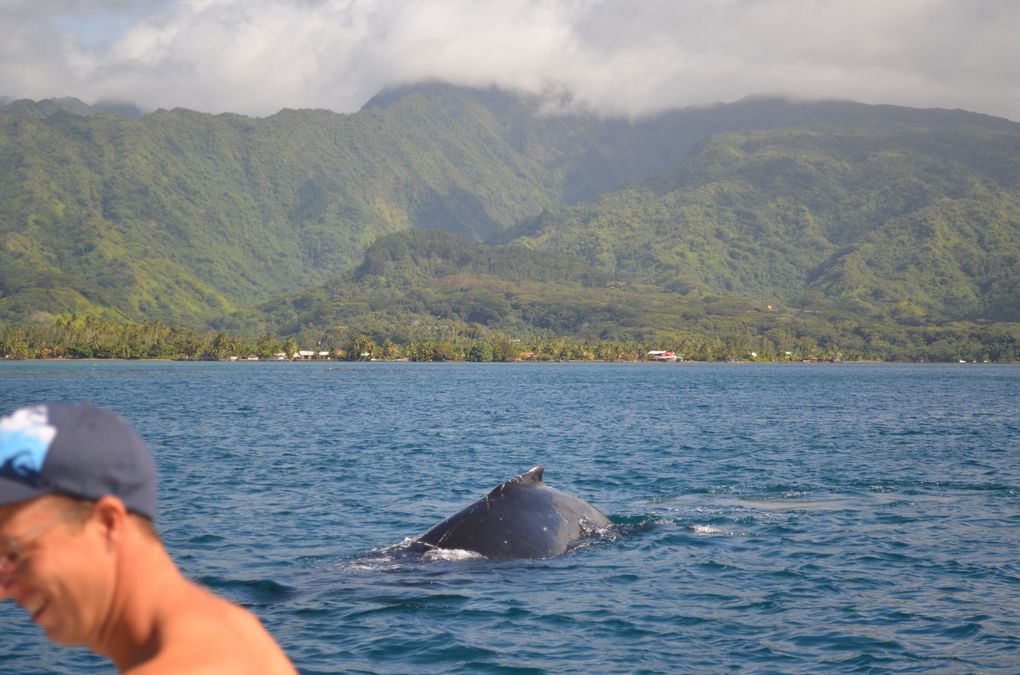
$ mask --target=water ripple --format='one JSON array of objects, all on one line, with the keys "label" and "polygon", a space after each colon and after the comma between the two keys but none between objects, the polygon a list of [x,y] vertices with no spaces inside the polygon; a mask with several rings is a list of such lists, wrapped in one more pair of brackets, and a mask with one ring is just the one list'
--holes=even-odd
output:
[{"label": "water ripple", "polygon": [[[1020,463],[1020,367],[787,366],[744,368],[691,364],[661,368],[565,364],[155,364],[151,363],[0,363],[0,405],[6,411],[29,401],[93,399],[132,420],[153,447],[161,475],[159,531],[185,574],[258,613],[304,673],[475,672],[959,672],[1020,671]],[[546,483],[596,504],[614,523],[602,536],[556,559],[506,561],[400,556],[399,544],[535,464],[546,465]],[[109,664],[80,650],[58,651],[46,643],[18,610],[0,605],[5,634],[0,659],[7,672],[108,672]]]}]

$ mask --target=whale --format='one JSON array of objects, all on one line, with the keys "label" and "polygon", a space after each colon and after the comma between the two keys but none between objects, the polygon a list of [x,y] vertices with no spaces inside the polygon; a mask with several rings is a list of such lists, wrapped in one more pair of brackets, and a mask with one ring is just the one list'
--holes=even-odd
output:
[{"label": "whale", "polygon": [[589,538],[611,525],[610,520],[597,509],[581,499],[544,485],[544,467],[538,466],[503,483],[489,492],[486,496],[465,507],[414,539],[414,543],[427,549],[461,550],[475,553],[493,560],[527,558],[540,559],[556,557],[568,551],[579,542]]}]

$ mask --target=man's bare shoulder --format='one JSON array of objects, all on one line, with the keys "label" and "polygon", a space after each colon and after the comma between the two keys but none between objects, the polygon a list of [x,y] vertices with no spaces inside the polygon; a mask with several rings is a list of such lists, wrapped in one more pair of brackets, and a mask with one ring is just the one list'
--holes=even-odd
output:
[{"label": "man's bare shoulder", "polygon": [[192,586],[176,600],[171,611],[164,619],[161,631],[160,648],[151,659],[126,672],[136,675],[159,675],[165,673],[211,673],[294,674],[295,670],[280,648],[252,612],[234,605],[197,586]]}]

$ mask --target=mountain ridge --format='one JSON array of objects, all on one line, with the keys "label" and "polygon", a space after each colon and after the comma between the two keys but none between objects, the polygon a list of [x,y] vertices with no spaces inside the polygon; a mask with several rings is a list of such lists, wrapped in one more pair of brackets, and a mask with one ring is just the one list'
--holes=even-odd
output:
[{"label": "mountain ridge", "polygon": [[[557,312],[596,289],[619,295],[616,312],[653,295],[664,303],[722,294],[758,307],[762,301],[846,311],[874,320],[913,325],[959,320],[1017,321],[1018,188],[1020,177],[1020,124],[964,111],[758,98],[630,120],[548,114],[537,99],[499,90],[475,90],[431,83],[380,93],[356,113],[285,109],[266,118],[165,109],[134,118],[116,113],[80,114],[62,108],[40,118],[40,108],[0,106],[0,171],[11,178],[0,189],[0,320],[15,321],[38,315],[91,314],[130,322],[154,319],[298,331],[314,325],[313,319],[257,320],[250,309],[347,284],[355,295],[358,283],[386,276],[366,273],[377,240],[431,246],[413,237],[416,230],[450,230],[478,249],[464,256],[563,270],[563,278],[528,279],[532,293],[552,293]],[[489,298],[480,299],[516,318],[486,323],[509,330],[577,330],[584,322],[529,322],[530,313]],[[472,278],[494,288],[524,281],[446,267],[441,278]],[[439,279],[413,269],[422,262],[409,253],[406,292]],[[358,313],[325,313],[356,321]]]}]

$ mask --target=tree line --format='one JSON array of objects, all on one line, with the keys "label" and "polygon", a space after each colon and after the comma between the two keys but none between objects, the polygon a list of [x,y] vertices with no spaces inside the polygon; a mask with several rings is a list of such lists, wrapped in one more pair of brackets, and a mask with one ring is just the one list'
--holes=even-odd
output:
[{"label": "tree line", "polygon": [[654,349],[674,351],[684,359],[698,361],[858,361],[862,360],[1015,362],[1020,354],[1020,326],[986,326],[962,324],[932,328],[903,329],[899,333],[840,340],[838,336],[799,336],[775,331],[763,334],[746,331],[712,333],[662,334],[638,340],[597,339],[547,335],[524,335],[517,337],[471,324],[451,323],[414,331],[404,340],[392,340],[385,331],[368,334],[353,328],[329,331],[305,331],[298,336],[280,337],[267,332],[256,336],[235,335],[222,330],[205,330],[159,322],[129,323],[75,316],[0,325],[0,356],[9,359],[39,359],[56,358],[212,360],[259,358],[296,358],[301,350],[312,352],[313,357],[346,360],[385,360],[507,362],[523,360],[638,361]]}]

